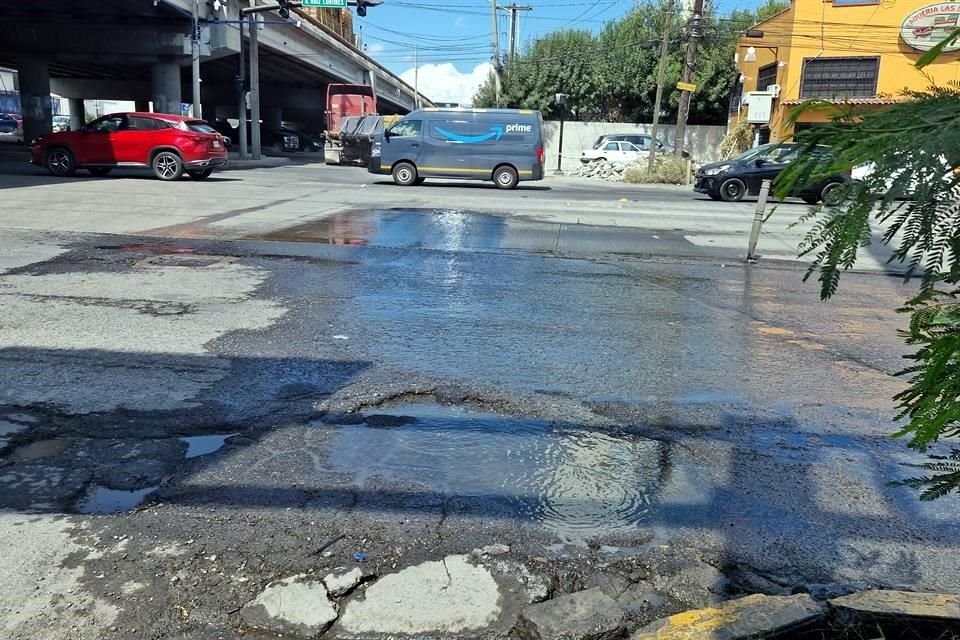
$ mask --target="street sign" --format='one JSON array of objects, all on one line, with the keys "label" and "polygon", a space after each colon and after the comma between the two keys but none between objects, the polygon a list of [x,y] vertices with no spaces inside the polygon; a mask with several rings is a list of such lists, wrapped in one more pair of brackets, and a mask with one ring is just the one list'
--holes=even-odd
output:
[{"label": "street sign", "polygon": [[338,8],[346,8],[348,4],[347,0],[302,0],[302,7],[315,7]]},{"label": "street sign", "polygon": [[678,90],[685,91],[691,91],[689,92],[696,91],[697,85],[691,83],[679,82],[676,86]]}]

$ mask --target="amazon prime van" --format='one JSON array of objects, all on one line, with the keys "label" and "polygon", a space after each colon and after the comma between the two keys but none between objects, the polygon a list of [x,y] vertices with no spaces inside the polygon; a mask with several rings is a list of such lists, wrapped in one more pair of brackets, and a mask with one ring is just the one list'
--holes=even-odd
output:
[{"label": "amazon prime van", "polygon": [[541,115],[538,111],[497,109],[426,109],[415,110],[381,133],[373,144],[368,168],[371,173],[391,175],[398,186],[421,184],[426,178],[445,178],[491,180],[501,189],[514,189],[519,181],[542,180],[544,173],[544,147]]}]

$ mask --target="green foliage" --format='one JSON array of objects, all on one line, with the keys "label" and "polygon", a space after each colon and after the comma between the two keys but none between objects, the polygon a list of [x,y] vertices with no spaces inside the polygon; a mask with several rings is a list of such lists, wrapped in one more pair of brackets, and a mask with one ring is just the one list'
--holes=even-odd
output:
[{"label": "green foliage", "polygon": [[[909,378],[909,388],[896,396],[899,412],[895,419],[905,422],[895,436],[909,438],[909,446],[922,451],[942,437],[960,437],[960,248],[960,89],[935,87],[927,91],[905,93],[906,101],[883,111],[842,111],[828,125],[805,133],[799,138],[804,147],[800,157],[775,182],[775,193],[782,196],[833,173],[859,167],[870,168],[864,179],[852,182],[838,205],[814,209],[800,221],[814,223],[800,246],[801,255],[814,256],[807,277],[818,271],[822,299],[836,294],[842,272],[853,267],[859,251],[877,241],[895,248],[891,260],[906,265],[907,275],[922,275],[920,293],[899,310],[911,316],[909,329],[902,333],[907,343],[917,349],[909,358],[912,364],[898,374]],[[947,461],[936,459],[922,467],[937,474],[911,479],[900,484],[924,489],[921,499],[933,499],[960,487],[960,456]],[[794,118],[805,109],[824,109],[825,104],[813,101],[800,107]]]},{"label": "green foliage", "polygon": [[623,173],[624,182],[638,184],[685,184],[688,176],[687,162],[672,155],[662,155],[657,157],[653,171],[648,171],[646,160],[627,168]]},{"label": "green foliage", "polygon": [[920,497],[921,501],[930,501],[947,495],[953,491],[960,493],[960,449],[953,449],[949,457],[943,456],[930,456],[930,462],[917,465],[909,465],[926,471],[933,472],[933,475],[926,475],[909,478],[891,484],[903,486],[908,486],[915,489],[921,490]]},{"label": "green foliage", "polygon": [[[556,93],[567,93],[569,97],[565,115],[567,119],[610,121],[652,121],[664,18],[663,5],[641,2],[622,18],[607,24],[596,34],[580,30],[559,30],[536,39],[514,60],[508,62],[502,75],[501,107],[539,109],[548,120],[560,117],[553,99]],[[738,33],[787,5],[775,0],[768,0],[767,4],[754,11],[737,11],[721,20],[709,13],[704,20],[704,37],[698,50],[697,89],[691,102],[690,123],[726,124],[729,96],[736,74],[732,58]],[[666,67],[664,99],[661,116],[667,122],[675,115],[680,93],[674,89],[681,76],[685,37],[684,27],[679,16],[674,16],[671,25],[672,38]],[[492,76],[478,91],[473,103],[481,107],[495,107],[494,82]]]}]

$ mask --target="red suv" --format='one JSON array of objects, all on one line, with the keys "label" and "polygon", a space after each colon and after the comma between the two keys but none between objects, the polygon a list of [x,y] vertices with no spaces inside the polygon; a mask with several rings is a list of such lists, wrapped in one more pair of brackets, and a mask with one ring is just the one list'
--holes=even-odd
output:
[{"label": "red suv", "polygon": [[227,140],[204,121],[157,113],[121,113],[107,115],[93,121],[77,131],[55,133],[42,136],[32,142],[32,163],[46,168],[55,176],[72,176],[79,167],[85,169],[95,176],[105,176],[114,168],[150,168],[159,180],[178,180],[185,173],[195,180],[202,180],[210,176],[214,168],[224,166],[227,161]]}]

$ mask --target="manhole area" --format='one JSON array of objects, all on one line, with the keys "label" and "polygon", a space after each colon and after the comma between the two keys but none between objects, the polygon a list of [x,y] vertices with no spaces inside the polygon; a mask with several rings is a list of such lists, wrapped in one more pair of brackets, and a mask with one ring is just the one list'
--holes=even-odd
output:
[{"label": "manhole area", "polygon": [[196,254],[166,254],[162,255],[151,256],[137,262],[135,266],[140,268],[159,267],[201,268],[206,269],[222,267],[233,262],[236,258],[229,256],[206,255]]}]

